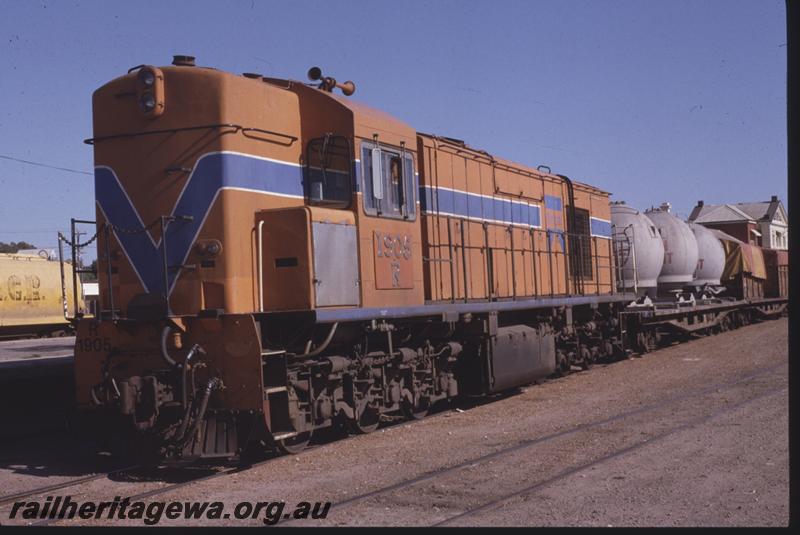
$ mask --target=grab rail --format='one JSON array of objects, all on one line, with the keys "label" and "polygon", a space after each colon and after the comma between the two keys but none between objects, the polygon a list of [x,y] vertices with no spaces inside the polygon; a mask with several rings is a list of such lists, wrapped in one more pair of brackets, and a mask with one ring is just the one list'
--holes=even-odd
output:
[{"label": "grab rail", "polygon": [[221,128],[233,128],[235,133],[241,131],[244,136],[259,139],[252,136],[248,136],[247,133],[254,132],[277,136],[289,140],[285,145],[289,146],[300,138],[295,136],[254,127],[244,127],[240,125],[231,123],[220,123],[214,124],[193,126],[128,133],[116,134],[85,139],[84,144],[93,145],[100,141],[105,141],[113,139],[126,138],[150,135],[172,133],[197,130]]}]

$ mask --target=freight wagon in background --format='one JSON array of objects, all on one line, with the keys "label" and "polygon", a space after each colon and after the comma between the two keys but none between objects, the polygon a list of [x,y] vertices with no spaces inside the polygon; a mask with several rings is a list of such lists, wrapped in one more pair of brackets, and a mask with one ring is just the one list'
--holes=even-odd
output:
[{"label": "freight wagon in background", "polygon": [[766,269],[766,283],[764,289],[764,293],[765,297],[783,297],[788,296],[789,286],[789,254],[787,250],[764,249],[763,252]]},{"label": "freight wagon in background", "polygon": [[727,295],[743,299],[755,299],[765,297],[765,282],[767,278],[767,273],[765,265],[765,255],[766,251],[755,245],[745,243],[719,230],[709,229],[721,242],[725,251],[725,264],[721,280],[728,291]]},{"label": "freight wagon in background", "polygon": [[[67,311],[74,309],[72,277],[64,277],[64,286],[62,286],[62,273],[59,261],[51,260],[45,251],[44,255],[28,253],[0,254],[0,338],[23,336],[62,336],[74,331],[66,316]],[[83,310],[84,306],[81,297],[80,281],[78,283],[78,310]],[[71,276],[71,264],[64,267]],[[66,289],[66,301],[62,295]]]}]

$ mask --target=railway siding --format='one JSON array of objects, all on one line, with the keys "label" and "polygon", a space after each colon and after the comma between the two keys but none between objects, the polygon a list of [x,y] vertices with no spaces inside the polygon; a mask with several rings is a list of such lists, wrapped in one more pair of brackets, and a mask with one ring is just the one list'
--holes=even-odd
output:
[{"label": "railway siding", "polygon": [[[788,320],[780,319],[666,348],[653,353],[523,389],[520,393],[477,405],[438,413],[423,421],[392,426],[372,434],[330,443],[294,456],[278,457],[251,469],[173,489],[150,500],[247,501],[332,501],[333,505],[327,519],[299,522],[315,525],[429,525],[444,522],[456,525],[784,525],[788,520],[788,457],[786,381]],[[112,499],[122,488],[119,481],[101,480],[90,483],[92,499]],[[159,484],[124,482],[128,495],[156,488]],[[246,520],[193,521],[208,525],[248,525]],[[406,483],[427,473],[433,476],[412,485]]]}]

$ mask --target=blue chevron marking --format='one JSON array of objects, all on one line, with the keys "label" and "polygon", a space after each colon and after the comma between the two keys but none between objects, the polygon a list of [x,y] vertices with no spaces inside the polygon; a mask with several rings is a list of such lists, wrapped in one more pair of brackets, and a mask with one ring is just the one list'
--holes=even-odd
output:
[{"label": "blue chevron marking", "polygon": [[[177,220],[168,224],[166,232],[167,262],[169,266],[178,266],[184,263],[220,191],[224,189],[237,189],[303,199],[303,174],[300,165],[231,152],[215,152],[203,155],[197,161],[169,216],[192,216],[192,221]],[[95,170],[95,188],[96,202],[105,219],[116,227],[127,229],[143,229],[145,225],[113,169],[99,165]],[[157,243],[147,231],[134,234],[117,232],[116,236],[145,290],[152,293],[164,293],[164,284],[161,239]],[[168,281],[170,294],[180,273],[180,269],[170,270]]]}]

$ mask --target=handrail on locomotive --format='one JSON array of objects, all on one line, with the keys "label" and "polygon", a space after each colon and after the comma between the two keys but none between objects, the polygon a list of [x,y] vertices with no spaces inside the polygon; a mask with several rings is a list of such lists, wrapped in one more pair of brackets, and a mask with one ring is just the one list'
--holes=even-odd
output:
[{"label": "handrail on locomotive", "polygon": [[[96,221],[71,218],[70,237],[68,241],[59,231],[58,236],[58,249],[61,274],[61,285],[65,319],[71,322],[75,322],[83,317],[83,313],[78,309],[77,282],[80,274],[93,274],[96,278],[98,274],[97,268],[85,268],[78,266],[79,250],[88,246],[99,238],[102,233],[105,241],[103,243],[106,260],[111,258],[111,249],[110,240],[112,236],[116,238],[116,232],[131,234],[147,232],[158,223],[161,233],[162,278],[164,283],[164,290],[162,294],[164,301],[163,317],[168,318],[172,315],[169,296],[169,270],[174,270],[195,267],[191,265],[168,265],[167,246],[167,231],[169,224],[178,221],[191,222],[194,218],[189,215],[162,215],[150,224],[137,229],[128,229],[115,226],[107,222],[99,228],[92,238],[83,243],[78,242],[80,234],[77,230],[77,224],[97,225]],[[74,308],[72,318],[68,314],[64,267],[64,259],[62,243],[66,243],[70,246],[71,261],[70,265],[74,294],[73,298]],[[114,297],[112,279],[112,267],[111,262],[107,260],[107,293],[110,305],[108,311],[98,310],[98,315],[102,318],[107,313],[108,318],[113,320],[118,318],[117,310],[114,305]]]}]

